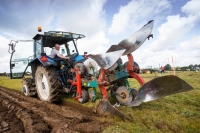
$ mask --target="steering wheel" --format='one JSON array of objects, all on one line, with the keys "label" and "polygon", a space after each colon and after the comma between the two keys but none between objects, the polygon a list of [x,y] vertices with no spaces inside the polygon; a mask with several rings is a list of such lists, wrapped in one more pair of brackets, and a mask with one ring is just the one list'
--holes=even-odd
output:
[{"label": "steering wheel", "polygon": [[69,57],[70,59],[66,61],[70,64],[68,65],[74,66],[74,61],[78,54],[76,53],[74,53],[70,55]]},{"label": "steering wheel", "polygon": [[76,53],[74,53],[69,56],[71,61],[74,61],[78,54]]}]

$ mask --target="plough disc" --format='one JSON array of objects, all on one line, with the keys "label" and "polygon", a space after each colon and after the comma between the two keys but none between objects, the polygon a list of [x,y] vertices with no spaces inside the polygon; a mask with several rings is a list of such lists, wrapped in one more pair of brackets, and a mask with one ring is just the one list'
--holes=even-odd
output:
[{"label": "plough disc", "polygon": [[[116,92],[116,98],[121,105],[130,106],[130,107],[139,106],[142,102],[146,102],[158,99],[169,95],[178,93],[188,91],[193,89],[190,85],[183,80],[178,77],[170,75],[166,76],[164,76],[162,77],[156,78],[146,83],[140,88],[138,92],[132,88],[130,92],[129,92],[127,88],[123,86],[118,88],[118,89]],[[96,111],[100,114],[109,114],[113,115],[126,119],[131,120],[131,119],[118,110],[116,107],[112,106],[108,100],[103,99],[99,101],[96,107]]]},{"label": "plough disc", "polygon": [[126,51],[122,54],[125,55],[130,54],[140,47],[148,37],[149,40],[149,37],[153,37],[153,34],[152,36],[151,32],[153,28],[153,25],[154,21],[152,20],[150,21],[139,30],[137,31],[132,35],[128,38],[123,40],[117,45],[113,45],[108,49],[106,53],[107,53],[120,50],[122,49],[126,49]]},{"label": "plough disc", "polygon": [[114,64],[122,55],[125,51],[125,49],[117,51],[115,51],[108,53],[100,54],[92,55],[94,54],[89,54],[88,57],[91,58],[96,61],[99,66],[104,69],[107,69],[114,65]]},{"label": "plough disc", "polygon": [[131,107],[140,105],[142,102],[146,102],[158,99],[169,95],[178,93],[188,91],[193,89],[190,85],[183,80],[178,77],[171,75],[167,75],[169,76],[164,76],[157,78],[154,79],[146,83],[142,86],[141,87],[138,92],[134,100],[133,101],[128,103],[127,106],[131,106]]},{"label": "plough disc", "polygon": [[[138,91],[134,89],[130,88],[127,88],[121,84],[117,84],[118,89],[115,89],[113,93],[116,97],[117,102],[121,104],[122,105],[133,107],[135,106],[139,106],[142,102],[146,102],[158,99],[169,95],[178,93],[188,91],[193,89],[190,85],[183,80],[178,77],[170,75],[156,78],[144,84],[144,80],[133,70],[139,65],[134,65],[134,60],[131,53],[133,52],[141,46],[147,38],[153,37],[153,35],[151,34],[153,27],[154,20],[151,20],[139,30],[129,37],[123,40],[118,44],[117,45],[113,45],[109,48],[105,54],[90,55],[87,57],[94,59],[101,68],[106,70],[114,65],[119,58],[123,55],[127,55],[128,59],[128,63],[124,67],[127,71],[130,77],[134,78],[142,85]],[[107,113],[115,115],[123,118],[130,119],[113,106],[112,106],[108,100],[102,99],[98,104],[96,111],[100,113]],[[106,98],[107,98],[107,93],[106,93],[102,95]],[[123,80],[118,79],[118,83]],[[102,77],[106,74],[104,73],[103,72]],[[104,79],[100,77],[101,81]],[[113,85],[112,82],[109,84]],[[101,71],[104,72],[106,71]]]}]

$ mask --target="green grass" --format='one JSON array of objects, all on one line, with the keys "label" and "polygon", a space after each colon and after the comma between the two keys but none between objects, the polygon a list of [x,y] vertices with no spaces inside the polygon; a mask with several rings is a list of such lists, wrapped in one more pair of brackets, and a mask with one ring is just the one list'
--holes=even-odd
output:
[{"label": "green grass", "polygon": [[22,87],[22,82],[21,84],[22,80],[23,79],[11,79],[8,77],[0,76],[0,86],[4,86],[5,87],[10,88],[21,91]]},{"label": "green grass", "polygon": [[[151,133],[168,132],[199,133],[200,131],[200,72],[176,72],[176,76],[181,78],[191,85],[194,89],[191,91],[181,93],[168,96],[151,102],[143,103],[138,107],[131,108],[129,107],[121,106],[120,109],[123,113],[132,118],[133,120],[132,122],[124,121],[120,118],[110,116],[99,118],[101,122],[107,121],[114,123],[108,127],[103,130],[104,133],[110,132],[108,133],[118,133],[145,132]],[[19,90],[21,91],[21,80],[18,79],[12,80],[6,77],[0,77],[0,85],[3,86]],[[152,79],[156,76],[155,74],[141,74],[145,81],[146,82]],[[137,81],[133,79],[129,79],[129,84],[130,82],[131,87],[138,89],[140,86]],[[95,103],[88,102],[83,106],[94,107]],[[171,73],[166,73],[161,75],[157,74],[157,76],[169,75]],[[66,100],[74,102],[71,98]],[[102,98],[100,94],[98,94],[98,98]],[[110,97],[109,99],[113,101]]]}]

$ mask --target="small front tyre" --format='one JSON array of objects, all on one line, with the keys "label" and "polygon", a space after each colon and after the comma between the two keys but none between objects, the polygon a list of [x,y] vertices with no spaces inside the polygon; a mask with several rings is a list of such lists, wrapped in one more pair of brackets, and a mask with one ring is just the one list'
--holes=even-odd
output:
[{"label": "small front tyre", "polygon": [[28,97],[33,96],[37,95],[36,94],[36,89],[34,85],[32,83],[32,79],[30,78],[24,78],[22,82],[22,93],[26,96],[30,96]]}]

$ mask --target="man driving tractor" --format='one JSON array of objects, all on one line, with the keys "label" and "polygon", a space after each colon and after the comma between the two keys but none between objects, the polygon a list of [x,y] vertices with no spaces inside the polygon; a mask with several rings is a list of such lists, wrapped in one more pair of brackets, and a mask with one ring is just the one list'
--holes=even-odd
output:
[{"label": "man driving tractor", "polygon": [[64,59],[71,59],[68,57],[66,57],[61,54],[60,55],[59,49],[60,51],[60,45],[59,44],[55,44],[55,48],[52,48],[50,57],[52,58],[56,58],[56,56],[61,58]]}]

